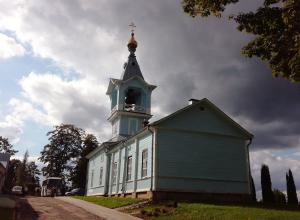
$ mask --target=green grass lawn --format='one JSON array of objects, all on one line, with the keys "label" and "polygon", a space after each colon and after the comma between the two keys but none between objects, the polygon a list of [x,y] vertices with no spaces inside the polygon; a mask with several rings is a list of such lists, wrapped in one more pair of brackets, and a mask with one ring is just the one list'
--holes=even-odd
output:
[{"label": "green grass lawn", "polygon": [[[184,203],[179,203],[177,208],[168,207],[163,205],[154,205],[146,207],[142,209],[132,210],[128,211],[128,212],[147,219],[151,219],[160,220],[164,219],[181,220],[234,220],[300,220],[300,211],[293,211],[279,210],[259,208],[249,207],[227,206],[217,205],[213,205],[190,203],[192,204]],[[140,215],[142,211],[143,215]]]},{"label": "green grass lawn", "polygon": [[142,199],[131,198],[115,197],[106,197],[88,196],[73,196],[73,198],[79,199],[93,203],[99,205],[104,206],[110,208],[115,208],[133,204],[143,201]]}]

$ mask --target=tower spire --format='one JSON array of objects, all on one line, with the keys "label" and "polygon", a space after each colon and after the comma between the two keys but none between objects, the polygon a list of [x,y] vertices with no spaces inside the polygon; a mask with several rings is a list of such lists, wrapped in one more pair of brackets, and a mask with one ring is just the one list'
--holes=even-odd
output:
[{"label": "tower spire", "polygon": [[135,52],[138,45],[138,44],[134,37],[134,28],[136,27],[134,23],[133,22],[128,26],[131,27],[131,35],[128,42],[127,46],[130,53],[128,59],[127,63],[125,63],[124,67],[124,71],[121,78],[122,80],[126,80],[134,76],[137,76],[143,79],[144,79],[141,71],[137,61],[136,59]]}]

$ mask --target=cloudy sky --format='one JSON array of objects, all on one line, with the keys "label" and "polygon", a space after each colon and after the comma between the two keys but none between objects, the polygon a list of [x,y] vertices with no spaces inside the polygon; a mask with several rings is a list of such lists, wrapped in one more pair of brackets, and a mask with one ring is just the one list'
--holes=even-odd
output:
[{"label": "cloudy sky", "polygon": [[[147,81],[158,86],[153,95],[153,113],[157,119],[185,106],[190,98],[208,98],[248,130],[255,135],[251,148],[251,166],[257,189],[260,190],[260,168],[262,163],[269,164],[274,187],[285,190],[285,173],[288,168],[292,169],[299,189],[300,185],[300,141],[299,137],[300,127],[300,95],[299,84],[292,84],[282,79],[273,78],[266,64],[256,59],[248,59],[241,56],[240,50],[252,37],[236,31],[236,24],[225,19],[207,18],[192,19],[183,13],[179,0],[154,0],[150,1],[130,0],[70,0],[60,1],[20,0],[10,1],[0,0],[0,135],[8,137],[22,156],[27,148],[32,158],[37,158],[42,148],[47,142],[46,133],[55,125],[62,123],[72,123],[96,135],[101,142],[108,138],[111,130],[106,120],[109,112],[109,100],[105,93],[110,77],[119,78],[128,55],[126,45],[130,32],[127,24],[134,21],[136,25],[136,38],[139,44],[136,54],[144,76]],[[227,9],[226,14],[236,13],[241,10],[249,11],[261,4],[261,0],[241,0],[239,4]]]}]

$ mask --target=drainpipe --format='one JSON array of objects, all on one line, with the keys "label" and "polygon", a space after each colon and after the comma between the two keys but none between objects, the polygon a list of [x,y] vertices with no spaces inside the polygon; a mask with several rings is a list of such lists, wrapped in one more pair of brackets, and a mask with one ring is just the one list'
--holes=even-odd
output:
[{"label": "drainpipe", "polygon": [[251,188],[250,183],[251,185],[251,178],[250,180],[251,176],[251,169],[250,165],[249,150],[249,146],[251,145],[252,141],[253,138],[250,138],[248,144],[246,146],[247,153],[248,165],[248,175],[249,187],[249,191],[251,194]]},{"label": "drainpipe", "polygon": [[153,158],[154,152],[154,132],[151,130],[149,125],[148,124],[147,128],[152,134],[152,142],[151,157],[151,185],[150,189],[151,193],[153,189],[153,164],[154,156]]}]

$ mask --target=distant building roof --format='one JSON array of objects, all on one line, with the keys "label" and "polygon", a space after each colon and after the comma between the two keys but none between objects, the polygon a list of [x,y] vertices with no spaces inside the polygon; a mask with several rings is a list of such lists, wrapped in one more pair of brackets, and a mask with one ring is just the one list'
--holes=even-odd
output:
[{"label": "distant building roof", "polygon": [[0,153],[0,163],[6,168],[8,163],[10,159],[10,155],[7,153]]}]

